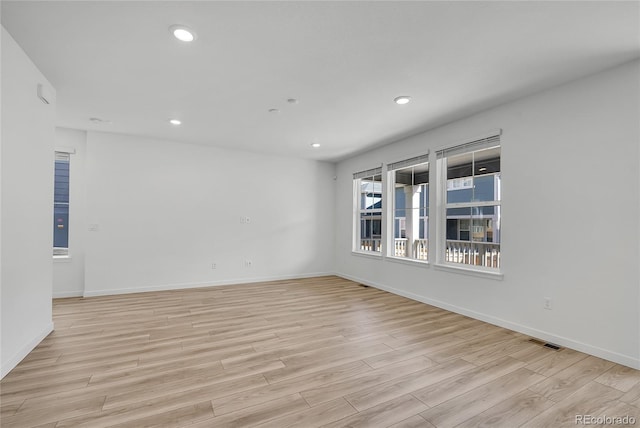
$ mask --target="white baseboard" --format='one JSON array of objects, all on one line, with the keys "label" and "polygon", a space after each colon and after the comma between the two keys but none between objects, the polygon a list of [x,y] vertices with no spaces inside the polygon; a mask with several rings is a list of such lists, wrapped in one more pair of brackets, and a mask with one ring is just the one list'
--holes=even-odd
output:
[{"label": "white baseboard", "polygon": [[80,297],[84,296],[82,291],[74,291],[56,292],[54,291],[52,296],[54,299],[59,298]]},{"label": "white baseboard", "polygon": [[495,325],[565,347],[592,355],[636,369],[640,369],[640,359],[591,345],[568,338],[556,335],[552,333],[533,328],[496,317],[418,295],[381,284],[342,273],[334,273],[334,275],[356,282],[373,287],[414,300],[466,316]]},{"label": "white baseboard", "polygon": [[262,282],[318,277],[323,276],[334,275],[334,272],[317,272],[315,273],[297,274],[287,275],[244,278],[229,280],[214,281],[193,283],[182,283],[140,287],[105,290],[94,290],[84,291],[83,296],[88,297],[127,294],[147,292],[185,289],[194,288],[214,287],[219,286],[245,284],[249,283]]},{"label": "white baseboard", "polygon": [[12,357],[7,361],[0,366],[0,379],[2,379],[22,361],[38,344],[54,330],[54,325],[51,321],[42,331]]}]

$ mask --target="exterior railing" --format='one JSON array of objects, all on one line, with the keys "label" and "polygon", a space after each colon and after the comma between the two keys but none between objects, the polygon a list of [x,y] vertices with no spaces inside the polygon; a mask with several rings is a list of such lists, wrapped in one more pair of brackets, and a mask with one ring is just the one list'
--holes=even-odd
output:
[{"label": "exterior railing", "polygon": [[[428,239],[416,239],[413,244],[413,254],[415,259],[422,260],[428,260]],[[408,257],[409,254],[407,250],[407,238],[396,238],[394,241],[394,256],[399,257]]]},{"label": "exterior railing", "polygon": [[365,251],[377,252],[381,252],[381,241],[383,241],[379,238],[369,238],[365,239],[361,239],[360,248],[360,250]]},{"label": "exterior railing", "polygon": [[455,263],[496,268],[500,267],[500,243],[464,241],[446,240],[445,261]]}]

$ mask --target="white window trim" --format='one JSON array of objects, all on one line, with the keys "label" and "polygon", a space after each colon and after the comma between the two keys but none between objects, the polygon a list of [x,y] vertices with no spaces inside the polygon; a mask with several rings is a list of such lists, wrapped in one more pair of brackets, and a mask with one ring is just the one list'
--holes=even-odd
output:
[{"label": "white window trim", "polygon": [[[437,218],[435,222],[436,239],[430,241],[435,241],[435,248],[434,269],[475,276],[502,280],[503,276],[502,268],[494,268],[454,263],[445,261],[447,208],[469,208],[487,206],[501,206],[501,201],[479,201],[464,203],[447,203],[448,184],[446,159],[450,156],[465,153],[465,149],[472,147],[470,151],[482,150],[484,145],[478,144],[473,148],[473,142],[501,136],[503,130],[497,129],[471,139],[467,139],[458,143],[440,147],[436,150],[435,173],[430,179],[435,177],[436,189],[435,194]],[[441,152],[448,152],[445,156],[440,156]],[[502,147],[502,141],[498,146]],[[502,241],[499,246],[502,248]],[[431,244],[429,250],[431,251]]]},{"label": "white window trim", "polygon": [[[386,184],[386,190],[383,194],[386,198],[386,202],[383,200],[384,213],[387,219],[382,225],[386,228],[382,233],[388,237],[384,240],[386,244],[385,257],[391,261],[409,264],[429,265],[431,260],[431,241],[429,238],[428,251],[428,260],[424,260],[405,257],[399,257],[394,255],[395,241],[395,232],[394,228],[395,212],[394,208],[396,204],[395,195],[395,176],[394,171],[412,166],[420,165],[425,163],[429,163],[429,185],[432,178],[431,150],[426,150],[406,156],[398,158],[393,162],[387,162],[383,177],[386,177],[383,184],[383,190]],[[431,236],[431,216],[427,216],[429,217],[427,236]],[[431,197],[430,195],[427,208],[430,214]]]},{"label": "white window trim", "polygon": [[[67,250],[65,254],[55,254],[55,248],[64,248],[62,247],[52,247],[52,255],[54,262],[58,263],[71,261],[70,240],[71,235],[68,233],[68,247],[65,249]],[[57,153],[61,153],[69,155],[68,158],[70,166],[71,168],[71,155],[74,155],[76,153],[76,149],[71,147],[56,147],[54,150],[54,160]],[[69,214],[68,221],[68,225],[70,222],[71,214]],[[70,201],[66,205],[71,206]],[[71,194],[69,192],[69,198],[71,198]]]},{"label": "white window trim", "polygon": [[[385,192],[386,180],[384,179],[385,173],[385,169],[384,164],[380,166],[362,171],[353,173],[352,185],[353,191],[352,195],[353,205],[352,217],[353,221],[352,226],[352,244],[351,253],[355,255],[366,256],[372,257],[378,259],[384,258],[384,252],[386,231],[385,224],[386,219],[385,212]],[[364,211],[361,207],[361,189],[360,184],[362,179],[374,176],[380,174],[382,189],[381,193],[382,209],[372,210],[366,211],[380,213],[381,219],[381,239],[382,251],[365,251],[360,249],[361,238],[360,215]]]}]

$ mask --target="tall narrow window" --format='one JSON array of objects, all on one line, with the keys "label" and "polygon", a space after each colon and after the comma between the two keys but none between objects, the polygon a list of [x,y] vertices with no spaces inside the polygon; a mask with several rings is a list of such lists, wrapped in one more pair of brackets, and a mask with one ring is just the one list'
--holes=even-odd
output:
[{"label": "tall narrow window", "polygon": [[427,154],[388,165],[389,177],[390,196],[393,201],[393,221],[392,225],[393,235],[393,247],[389,249],[389,255],[393,256],[426,261],[428,257],[428,238],[429,198],[429,167]]},{"label": "tall narrow window", "polygon": [[354,224],[354,250],[368,252],[381,253],[382,248],[382,170],[379,166],[378,168],[372,169],[354,174],[354,211],[355,215]]},{"label": "tall narrow window", "polygon": [[442,208],[443,223],[441,227],[440,258],[446,264],[455,264],[489,270],[499,270],[501,261],[500,243],[501,239],[501,160],[500,139],[497,135],[461,145],[442,150],[437,153],[439,173],[442,182],[440,187],[441,193],[439,198]]},{"label": "tall narrow window", "polygon": [[53,256],[64,256],[68,255],[69,229],[69,175],[70,157],[69,153],[55,152],[54,201],[53,240]]}]

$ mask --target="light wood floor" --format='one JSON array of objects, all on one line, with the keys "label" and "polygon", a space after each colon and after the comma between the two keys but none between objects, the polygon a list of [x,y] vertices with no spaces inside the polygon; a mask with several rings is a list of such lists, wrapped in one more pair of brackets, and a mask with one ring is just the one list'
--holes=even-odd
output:
[{"label": "light wood floor", "polygon": [[328,277],[255,284],[104,297],[60,299],[54,302],[55,331],[1,382],[1,427],[99,427],[106,426],[277,427],[433,427],[575,427],[575,415],[633,416],[640,427],[640,372],[595,357],[567,349],[555,351],[531,342],[526,336],[336,277]]}]

